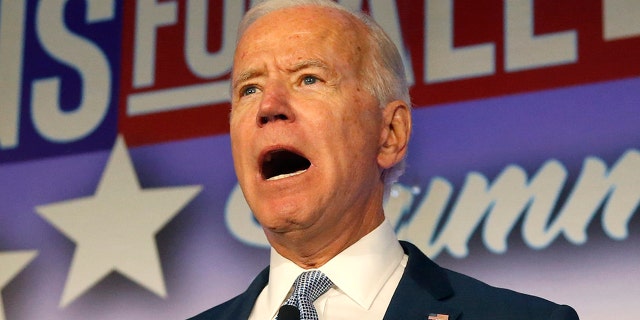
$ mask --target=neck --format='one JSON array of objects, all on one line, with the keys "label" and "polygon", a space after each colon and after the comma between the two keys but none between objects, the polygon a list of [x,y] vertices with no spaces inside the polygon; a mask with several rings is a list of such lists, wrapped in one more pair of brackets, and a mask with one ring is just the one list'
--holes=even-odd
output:
[{"label": "neck", "polygon": [[281,255],[294,263],[304,269],[314,269],[320,267],[378,227],[384,220],[384,213],[381,208],[375,215],[364,216],[357,224],[345,224],[353,226],[352,228],[345,228],[342,232],[332,233],[322,230],[319,232],[314,232],[310,230],[304,230],[300,232],[280,234],[266,232],[268,240],[274,249]]}]

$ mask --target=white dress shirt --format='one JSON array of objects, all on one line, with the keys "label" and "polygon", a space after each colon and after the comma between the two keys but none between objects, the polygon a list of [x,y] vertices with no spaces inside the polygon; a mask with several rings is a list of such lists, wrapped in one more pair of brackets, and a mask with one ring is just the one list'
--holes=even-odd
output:
[{"label": "white dress shirt", "polygon": [[[404,253],[389,222],[385,220],[381,225],[364,237],[319,268],[334,283],[333,287],[314,302],[320,320],[363,319],[382,319],[403,274],[408,258]],[[278,254],[275,250],[271,249],[269,282],[258,297],[250,316],[249,320],[270,320],[275,319],[279,308],[292,292],[295,279],[305,270]]]}]

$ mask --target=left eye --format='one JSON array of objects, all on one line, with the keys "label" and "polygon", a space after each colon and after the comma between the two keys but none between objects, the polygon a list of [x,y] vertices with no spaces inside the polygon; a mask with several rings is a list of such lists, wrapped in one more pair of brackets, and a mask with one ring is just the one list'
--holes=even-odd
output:
[{"label": "left eye", "polygon": [[315,84],[318,80],[319,79],[314,76],[309,75],[305,76],[304,76],[303,80],[302,80],[305,85],[310,85]]}]

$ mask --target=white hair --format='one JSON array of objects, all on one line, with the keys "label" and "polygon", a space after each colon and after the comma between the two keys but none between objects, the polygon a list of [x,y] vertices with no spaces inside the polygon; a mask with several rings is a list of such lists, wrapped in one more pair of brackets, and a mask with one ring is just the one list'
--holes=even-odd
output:
[{"label": "white hair", "polygon": [[[388,103],[397,100],[402,100],[411,106],[409,90],[401,57],[396,46],[384,31],[370,16],[358,11],[354,11],[330,0],[266,0],[260,2],[249,10],[240,22],[237,39],[240,39],[249,26],[262,17],[272,12],[287,8],[302,6],[315,6],[334,9],[353,17],[362,23],[368,32],[367,39],[370,48],[367,68],[362,74],[366,89],[378,100],[380,108],[384,108]],[[382,172],[382,177],[385,187],[385,198],[389,193],[391,187],[405,171],[405,158],[398,163]]]}]

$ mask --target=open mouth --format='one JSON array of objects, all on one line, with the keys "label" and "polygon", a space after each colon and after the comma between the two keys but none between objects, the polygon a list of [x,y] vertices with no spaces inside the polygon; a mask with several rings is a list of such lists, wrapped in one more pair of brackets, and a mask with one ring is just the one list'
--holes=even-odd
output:
[{"label": "open mouth", "polygon": [[262,175],[265,180],[277,180],[293,176],[305,172],[311,165],[310,161],[306,158],[298,154],[288,150],[283,149],[279,149],[270,152],[265,155],[262,161],[261,168]]}]

